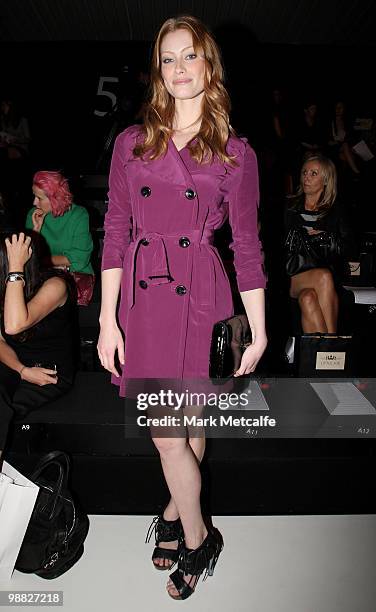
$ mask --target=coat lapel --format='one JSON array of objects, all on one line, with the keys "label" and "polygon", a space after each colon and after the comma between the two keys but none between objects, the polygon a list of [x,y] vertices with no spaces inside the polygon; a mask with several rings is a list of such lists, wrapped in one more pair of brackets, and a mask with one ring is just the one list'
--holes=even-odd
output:
[{"label": "coat lapel", "polygon": [[212,174],[222,178],[226,175],[227,171],[223,163],[216,161],[210,164],[199,164],[192,159],[186,147],[179,152],[176,147],[172,139],[170,139],[167,150],[165,155],[155,160],[149,160],[141,161],[131,156],[127,163],[142,164],[142,171],[149,172],[154,176],[158,176],[172,185],[176,185],[183,189],[189,187],[194,189],[198,193],[194,178],[195,174]]},{"label": "coat lapel", "polygon": [[193,177],[189,169],[185,163],[180,153],[177,149],[172,139],[170,139],[168,146],[169,152],[173,159],[174,159],[175,163],[174,165],[178,167],[184,179],[184,182],[186,186],[194,189],[197,194],[197,188],[194,182]]},{"label": "coat lapel", "polygon": [[[175,185],[184,188],[187,184],[187,171],[173,142],[170,139],[166,154],[158,159],[141,161],[142,165],[142,170],[146,172],[150,172],[153,176],[157,176],[166,181],[171,185]],[[135,160],[135,163],[139,163],[139,160]]]}]

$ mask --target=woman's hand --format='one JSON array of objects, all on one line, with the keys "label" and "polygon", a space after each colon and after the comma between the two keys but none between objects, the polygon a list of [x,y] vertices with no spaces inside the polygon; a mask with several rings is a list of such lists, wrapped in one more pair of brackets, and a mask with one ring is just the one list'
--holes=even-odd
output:
[{"label": "woman's hand", "polygon": [[267,346],[267,338],[265,338],[248,346],[245,350],[242,356],[241,363],[239,368],[234,374],[235,377],[239,376],[246,375],[254,371]]},{"label": "woman's hand", "polygon": [[44,220],[45,217],[47,213],[40,209],[36,208],[32,215],[33,230],[39,233],[41,230]]},{"label": "woman's hand", "polygon": [[115,368],[114,361],[115,351],[117,350],[120,363],[124,366],[124,343],[122,335],[115,321],[110,323],[102,323],[101,326],[100,333],[97,346],[98,354],[101,363],[104,368],[109,371],[117,377],[121,376]]},{"label": "woman's hand", "polygon": [[22,271],[26,263],[30,258],[32,254],[32,248],[30,247],[31,237],[26,235],[22,232],[19,235],[13,234],[10,241],[9,237],[5,239],[8,259],[8,267],[10,272],[15,271]]},{"label": "woman's hand", "polygon": [[21,379],[33,384],[35,384],[39,386],[43,386],[49,384],[57,384],[57,379],[56,372],[57,371],[41,367],[24,367],[21,372]]}]

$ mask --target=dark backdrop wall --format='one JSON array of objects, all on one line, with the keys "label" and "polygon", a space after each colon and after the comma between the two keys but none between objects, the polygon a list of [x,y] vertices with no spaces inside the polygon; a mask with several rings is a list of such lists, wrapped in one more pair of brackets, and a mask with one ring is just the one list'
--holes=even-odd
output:
[{"label": "dark backdrop wall", "polygon": [[[118,131],[132,120],[141,90],[138,80],[139,71],[148,69],[151,44],[143,42],[109,43],[100,42],[1,43],[0,97],[11,95],[20,101],[22,111],[29,119],[33,140],[33,159],[36,167],[61,168],[69,175],[82,172],[93,172],[106,144],[111,148],[110,129]],[[216,34],[222,49],[227,75],[227,80],[233,103],[233,125],[241,132],[247,135],[256,148],[262,146],[266,131],[270,91],[277,86],[285,86],[290,94],[290,100],[297,108],[306,95],[316,94],[324,111],[329,113],[331,101],[338,95],[344,96],[349,100],[355,113],[369,116],[374,114],[375,98],[371,86],[371,47],[340,47],[256,44],[248,30],[239,27],[223,29]],[[117,104],[118,111],[112,114],[113,103]]]}]

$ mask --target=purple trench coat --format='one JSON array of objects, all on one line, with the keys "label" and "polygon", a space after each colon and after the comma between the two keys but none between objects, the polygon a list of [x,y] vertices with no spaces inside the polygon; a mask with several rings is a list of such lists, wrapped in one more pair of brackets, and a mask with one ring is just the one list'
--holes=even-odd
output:
[{"label": "purple trench coat", "polygon": [[170,139],[167,154],[157,160],[144,161],[131,154],[139,131],[139,126],[130,126],[116,138],[109,180],[109,205],[105,220],[105,233],[102,269],[123,268],[119,312],[119,321],[125,336],[125,361],[121,378],[112,377],[112,382],[120,386],[120,395],[125,397],[127,378],[208,379],[210,340],[214,323],[234,314],[229,280],[217,250],[212,244],[214,230],[220,228],[229,216],[233,239],[230,246],[234,252],[234,263],[239,291],[265,287],[262,253],[257,231],[257,211],[259,196],[257,161],[254,152],[245,140],[231,136],[227,145],[228,154],[236,156],[237,167],[216,160],[211,164],[199,164],[191,158],[187,146],[179,151]]}]

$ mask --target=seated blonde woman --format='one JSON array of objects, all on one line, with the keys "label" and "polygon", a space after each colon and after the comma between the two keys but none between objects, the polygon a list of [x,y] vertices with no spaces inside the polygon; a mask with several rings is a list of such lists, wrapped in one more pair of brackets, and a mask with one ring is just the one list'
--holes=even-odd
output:
[{"label": "seated blonde woman", "polygon": [[320,154],[311,154],[306,158],[301,170],[300,185],[295,196],[289,198],[289,202],[285,214],[285,224],[286,236],[291,236],[291,230],[295,229],[319,256],[316,262],[306,261],[306,252],[302,246],[300,254],[290,252],[287,258],[287,272],[290,277],[290,297],[298,299],[301,311],[302,328],[305,333],[333,333],[337,332],[338,308],[338,293],[346,262],[346,255],[352,247],[352,236],[345,213],[337,199],[337,181],[336,170],[333,162]]}]

